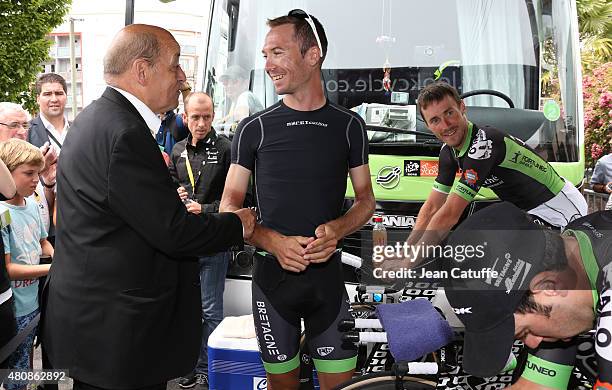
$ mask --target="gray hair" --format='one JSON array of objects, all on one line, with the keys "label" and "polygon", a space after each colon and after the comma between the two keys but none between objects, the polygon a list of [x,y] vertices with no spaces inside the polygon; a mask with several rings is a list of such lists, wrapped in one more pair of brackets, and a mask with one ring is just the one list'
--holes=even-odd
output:
[{"label": "gray hair", "polygon": [[158,37],[155,33],[148,29],[131,29],[128,33],[123,31],[119,33],[124,36],[116,37],[107,52],[103,60],[104,72],[105,77],[120,75],[127,71],[134,61],[138,59],[144,59],[150,63],[155,64],[160,56],[161,46]]},{"label": "gray hair", "polygon": [[20,105],[16,103],[10,102],[0,102],[0,116],[3,116],[6,112],[15,111],[20,111],[26,114],[26,116],[28,120],[28,122],[31,118],[30,114]]}]

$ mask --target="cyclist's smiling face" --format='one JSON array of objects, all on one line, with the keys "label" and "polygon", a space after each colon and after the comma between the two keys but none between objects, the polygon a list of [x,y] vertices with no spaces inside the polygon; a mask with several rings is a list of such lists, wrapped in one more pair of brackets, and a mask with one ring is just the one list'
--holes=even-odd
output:
[{"label": "cyclist's smiling face", "polygon": [[294,26],[291,24],[283,24],[283,25],[272,27],[266,36],[264,46],[261,50],[265,60],[265,69],[267,73],[272,80],[277,94],[281,95],[288,94],[293,94],[299,91],[309,80],[313,71],[313,67],[308,65],[306,58],[301,54],[299,43],[295,35]]},{"label": "cyclist's smiling face", "polygon": [[515,320],[515,338],[522,340],[528,347],[535,348],[542,342],[552,342],[562,340],[566,341],[577,335],[587,331],[593,328],[594,319],[591,292],[582,290],[559,290],[552,293],[543,290],[534,293],[534,298],[537,303],[547,306],[553,306],[549,316],[540,313],[514,314]]},{"label": "cyclist's smiling face", "polygon": [[465,113],[466,108],[463,102],[457,103],[451,96],[447,95],[442,100],[429,103],[425,108],[421,108],[422,115],[428,127],[438,139],[450,146],[459,149],[463,144],[467,133],[468,123]]}]

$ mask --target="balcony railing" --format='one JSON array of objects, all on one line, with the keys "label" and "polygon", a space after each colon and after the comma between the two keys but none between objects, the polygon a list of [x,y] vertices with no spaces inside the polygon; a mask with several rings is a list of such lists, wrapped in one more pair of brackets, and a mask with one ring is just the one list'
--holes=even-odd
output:
[{"label": "balcony railing", "polygon": [[[70,47],[57,47],[56,49],[56,53],[55,57],[58,58],[69,58],[70,56]],[[80,58],[81,49],[80,45],[76,45],[75,48],[75,57]]]},{"label": "balcony railing", "polygon": [[[67,83],[70,83],[71,81],[71,73],[70,71],[66,71],[64,72],[56,72],[60,75],[65,79]],[[77,70],[76,75],[76,79],[77,83],[81,83],[83,80],[83,72],[79,70]]]}]

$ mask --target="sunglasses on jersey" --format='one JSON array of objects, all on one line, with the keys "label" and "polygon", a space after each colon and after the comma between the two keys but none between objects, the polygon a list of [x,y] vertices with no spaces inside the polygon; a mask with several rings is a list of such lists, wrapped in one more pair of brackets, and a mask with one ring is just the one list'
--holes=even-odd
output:
[{"label": "sunglasses on jersey", "polygon": [[304,11],[300,9],[295,9],[288,12],[288,16],[304,19],[309,25],[316,39],[317,43],[320,53],[320,57],[323,58],[323,51],[320,39],[314,22],[310,15]]}]

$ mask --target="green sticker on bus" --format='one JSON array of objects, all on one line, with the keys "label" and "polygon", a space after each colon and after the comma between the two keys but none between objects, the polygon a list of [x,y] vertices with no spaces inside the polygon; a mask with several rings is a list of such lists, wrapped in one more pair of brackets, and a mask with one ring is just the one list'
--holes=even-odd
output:
[{"label": "green sticker on bus", "polygon": [[543,113],[546,119],[553,122],[558,120],[560,116],[560,108],[557,102],[553,100],[548,100],[544,105],[543,109]]}]

